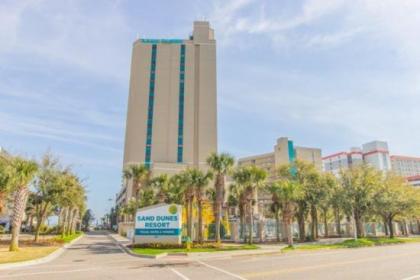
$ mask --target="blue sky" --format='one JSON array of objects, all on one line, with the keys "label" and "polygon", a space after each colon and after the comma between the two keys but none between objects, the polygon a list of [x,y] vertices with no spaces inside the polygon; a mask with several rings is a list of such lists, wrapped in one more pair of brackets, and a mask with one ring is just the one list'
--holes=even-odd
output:
[{"label": "blue sky", "polygon": [[89,205],[99,217],[112,205],[107,199],[113,198],[120,187],[131,50],[132,43],[138,36],[146,38],[187,38],[192,29],[192,21],[199,19],[209,20],[216,33],[218,44],[218,83],[219,149],[240,156],[270,151],[277,137],[289,136],[299,145],[321,147],[324,154],[344,150],[375,139],[388,141],[393,154],[420,155],[420,47],[420,1],[370,0],[286,0],[264,1],[259,0],[181,1],[134,1],[32,0],[26,1],[2,0],[0,6],[0,145],[12,152],[37,158],[48,149],[60,156],[63,162],[72,166],[85,181],[89,191]]}]

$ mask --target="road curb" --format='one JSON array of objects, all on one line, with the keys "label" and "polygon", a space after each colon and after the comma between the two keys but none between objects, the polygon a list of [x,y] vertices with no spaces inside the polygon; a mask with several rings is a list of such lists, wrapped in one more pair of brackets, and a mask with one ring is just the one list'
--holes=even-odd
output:
[{"label": "road curb", "polygon": [[83,233],[82,235],[54,251],[48,255],[34,260],[25,261],[12,263],[0,264],[0,270],[30,266],[40,264],[47,263],[57,258],[63,254],[69,247],[79,240],[85,235]]},{"label": "road curb", "polygon": [[156,255],[152,255],[138,254],[132,252],[127,246],[123,244],[115,238],[110,234],[108,235],[116,245],[120,247],[124,252],[134,257],[152,259],[159,259],[168,256],[177,256],[188,257],[192,259],[210,258],[221,257],[235,257],[252,256],[273,255],[282,254],[281,249],[283,248],[279,248],[279,250],[272,250],[268,251],[268,250],[261,252],[256,252],[260,249],[252,250],[243,250],[241,253],[241,250],[229,252],[213,252],[191,253],[164,253]]},{"label": "road curb", "polygon": [[117,245],[120,248],[126,253],[134,257],[152,259],[159,259],[168,255],[168,253],[164,253],[156,255],[152,255],[138,254],[134,253],[125,245],[121,244],[121,242],[120,242],[110,234],[108,233],[109,238],[112,239],[113,243]]}]

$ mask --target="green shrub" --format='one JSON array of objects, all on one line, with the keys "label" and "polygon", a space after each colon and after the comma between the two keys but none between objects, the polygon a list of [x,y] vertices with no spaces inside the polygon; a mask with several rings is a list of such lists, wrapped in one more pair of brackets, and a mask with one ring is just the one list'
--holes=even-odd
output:
[{"label": "green shrub", "polygon": [[0,226],[0,234],[4,234],[6,232],[5,228],[1,225]]},{"label": "green shrub", "polygon": [[[216,225],[213,223],[208,225],[208,238],[211,239],[215,239]],[[221,239],[226,238],[226,231],[225,227],[223,223],[221,223],[220,228],[220,237],[223,238]]]},{"label": "green shrub", "polygon": [[352,240],[347,240],[339,244],[340,245],[347,248],[351,248],[366,247],[375,246],[375,242],[372,241],[367,239],[356,239],[358,240],[350,239]]},{"label": "green shrub", "polygon": [[129,247],[132,248],[145,248],[162,249],[178,249],[186,247],[182,244],[167,244],[153,243],[149,243],[147,244],[134,244]]}]

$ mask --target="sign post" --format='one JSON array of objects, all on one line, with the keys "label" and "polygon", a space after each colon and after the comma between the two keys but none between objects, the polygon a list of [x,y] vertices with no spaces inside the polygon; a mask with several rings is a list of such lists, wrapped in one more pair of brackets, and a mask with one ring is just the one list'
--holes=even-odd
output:
[{"label": "sign post", "polygon": [[182,211],[182,207],[180,205],[172,204],[159,204],[143,208],[137,210],[135,224],[135,233],[134,240],[135,244],[161,243],[162,244],[181,244]]}]

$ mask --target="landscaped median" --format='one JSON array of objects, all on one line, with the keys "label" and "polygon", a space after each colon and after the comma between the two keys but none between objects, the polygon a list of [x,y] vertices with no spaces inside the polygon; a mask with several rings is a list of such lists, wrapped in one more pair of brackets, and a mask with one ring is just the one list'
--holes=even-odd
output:
[{"label": "landscaped median", "polygon": [[72,235],[63,236],[50,236],[41,238],[37,243],[31,240],[20,240],[19,244],[20,246],[18,251],[10,252],[9,249],[9,240],[4,240],[0,241],[0,264],[7,264],[23,262],[29,261],[36,260],[46,257],[64,246],[64,245],[69,243],[81,236],[83,233],[79,232]]},{"label": "landscaped median", "polygon": [[333,244],[316,244],[298,245],[291,247],[290,246],[282,249],[282,252],[288,252],[298,250],[312,250],[333,249],[356,248],[367,247],[380,246],[396,244],[402,244],[407,243],[420,242],[420,237],[406,238],[394,238],[378,237],[376,238],[360,238],[356,240],[352,239],[346,240],[345,241]]},{"label": "landscaped median", "polygon": [[195,244],[189,249],[183,246],[177,246],[154,244],[148,244],[146,245],[137,245],[129,246],[128,249],[133,253],[140,256],[145,256],[176,255],[181,254],[200,253],[223,252],[228,251],[251,250],[259,249],[259,247],[255,245],[227,245],[205,244]]}]

